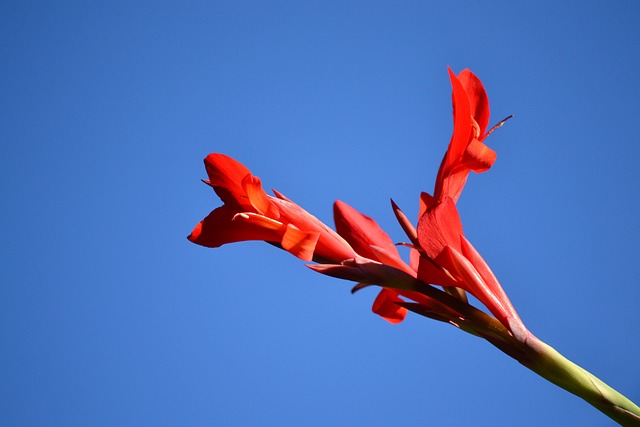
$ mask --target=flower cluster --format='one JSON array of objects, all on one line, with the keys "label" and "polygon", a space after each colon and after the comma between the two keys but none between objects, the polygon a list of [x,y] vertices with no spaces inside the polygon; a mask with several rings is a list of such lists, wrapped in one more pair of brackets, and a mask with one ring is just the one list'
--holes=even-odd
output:
[{"label": "flower cluster", "polygon": [[[196,244],[211,247],[247,240],[261,240],[277,246],[306,261],[315,261],[308,266],[319,273],[356,282],[353,291],[375,284],[381,289],[373,305],[373,311],[391,323],[402,322],[409,311],[450,324],[486,340],[536,373],[582,398],[620,424],[640,426],[640,407],[582,368],[566,359],[527,330],[500,284],[485,261],[465,236],[456,204],[471,171],[478,173],[490,169],[496,158],[496,153],[484,144],[485,139],[508,118],[488,130],[490,111],[488,97],[480,80],[468,69],[456,75],[449,69],[452,91],[454,131],[438,171],[433,194],[422,193],[419,198],[419,213],[416,226],[392,200],[393,213],[410,241],[410,259],[408,263],[403,260],[393,242],[374,220],[341,201],[334,204],[335,231],[276,190],[272,197],[263,190],[260,179],[239,162],[222,154],[211,154],[204,159],[209,180],[204,180],[224,202],[194,228],[188,239]],[[468,292],[485,306],[488,312],[480,310],[467,301]]]},{"label": "flower cluster", "polygon": [[[470,172],[487,171],[495,161],[496,153],[483,143],[493,129],[487,130],[490,112],[488,98],[481,82],[470,70],[464,70],[458,76],[449,70],[452,88],[454,132],[438,172],[433,194],[421,193],[418,226],[413,225],[393,201],[394,212],[411,243],[411,262],[405,262],[387,233],[371,218],[360,213],[345,203],[338,200],[334,206],[336,232],[277,191],[271,197],[263,190],[260,179],[239,162],[223,154],[210,154],[204,161],[208,176],[204,182],[213,188],[223,203],[196,226],[188,238],[194,243],[209,247],[218,247],[224,244],[248,240],[262,240],[273,244],[306,261],[316,261],[309,267],[321,273],[357,282],[356,290],[367,285],[379,285],[381,290],[373,305],[373,311],[392,323],[402,322],[409,310],[459,326],[468,320],[466,291],[476,297],[511,334],[522,334],[526,330],[504,291],[486,263],[464,235],[456,205]],[[433,286],[441,287],[447,295],[433,293]]]}]

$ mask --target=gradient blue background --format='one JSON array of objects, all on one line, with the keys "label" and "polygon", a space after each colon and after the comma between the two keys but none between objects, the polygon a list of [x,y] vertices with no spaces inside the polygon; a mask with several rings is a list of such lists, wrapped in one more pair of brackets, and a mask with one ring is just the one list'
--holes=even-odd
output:
[{"label": "gradient blue background", "polygon": [[200,180],[206,176],[201,160],[210,152],[224,152],[244,162],[270,188],[276,188],[331,225],[332,201],[340,198],[376,219],[396,241],[406,241],[389,208],[389,196],[414,218],[420,190],[430,191],[452,130],[448,67],[473,69],[485,83],[492,105],[492,124],[512,113],[517,116],[487,141],[498,153],[498,161],[489,173],[472,175],[459,204],[466,234],[489,262],[532,332],[636,401],[640,400],[639,272],[638,180],[640,96],[640,5],[636,2],[405,2],[401,1],[41,2],[3,0],[0,4],[0,111],[2,222],[0,285],[0,423],[4,426],[486,426],[607,426],[613,423],[581,400],[539,378],[486,343],[443,324],[413,315],[402,325],[392,326],[369,312],[375,290],[349,295],[351,284],[315,274],[290,255],[258,241],[210,250],[188,243],[185,235],[220,202]]}]

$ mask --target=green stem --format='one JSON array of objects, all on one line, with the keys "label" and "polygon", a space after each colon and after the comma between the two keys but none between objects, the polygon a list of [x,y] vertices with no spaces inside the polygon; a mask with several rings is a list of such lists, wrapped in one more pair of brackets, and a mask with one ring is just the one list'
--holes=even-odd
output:
[{"label": "green stem", "polygon": [[[623,426],[640,426],[640,407],[595,376],[566,358],[553,348],[540,340],[532,334],[522,325],[517,334],[511,332],[495,318],[448,294],[418,280],[411,281],[410,285],[390,286],[400,289],[416,291],[435,300],[460,314],[459,318],[448,320],[453,324],[471,334],[482,337],[505,353],[544,378],[564,389],[580,397],[600,411]],[[425,316],[447,321],[447,313],[434,316],[431,312],[419,310],[419,304],[404,304],[405,307]]]},{"label": "green stem", "polygon": [[518,361],[522,364],[551,382],[580,397],[605,414],[623,426],[640,426],[640,408],[630,400],[584,369],[567,359],[553,348],[529,333],[525,341],[524,358]]}]

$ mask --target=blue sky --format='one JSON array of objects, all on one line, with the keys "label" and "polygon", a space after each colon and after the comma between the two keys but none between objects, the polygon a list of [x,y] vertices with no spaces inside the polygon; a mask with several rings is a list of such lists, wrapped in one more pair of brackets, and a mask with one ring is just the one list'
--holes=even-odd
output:
[{"label": "blue sky", "polygon": [[430,191],[452,130],[448,69],[470,68],[483,80],[492,104],[492,124],[512,113],[516,117],[488,139],[499,158],[491,172],[471,176],[459,204],[465,232],[494,270],[526,324],[536,335],[637,402],[640,398],[640,336],[637,332],[639,291],[638,158],[640,7],[636,2],[397,2],[393,1],[63,2],[3,1],[0,5],[0,115],[2,215],[2,267],[0,271],[0,423],[9,426],[298,426],[475,425],[520,426],[611,425],[610,421],[586,403],[536,376],[485,342],[417,315],[394,327],[369,312],[374,290],[349,295],[351,284],[315,274],[291,255],[258,241],[209,250],[189,243],[185,235],[220,202],[200,180],[206,176],[201,160],[212,151],[235,156],[261,178],[266,188],[276,188],[330,225],[332,201],[341,199],[376,219],[395,241],[405,239],[389,208],[390,196],[411,216],[416,216],[419,191]]}]

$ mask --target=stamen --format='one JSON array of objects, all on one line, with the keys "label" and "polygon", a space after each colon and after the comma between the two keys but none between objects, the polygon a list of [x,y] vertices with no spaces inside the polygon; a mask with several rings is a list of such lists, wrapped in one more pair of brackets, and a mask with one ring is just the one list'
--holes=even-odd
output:
[{"label": "stamen", "polygon": [[486,133],[484,138],[486,138],[487,137],[497,129],[504,125],[505,122],[514,117],[513,113],[499,122],[495,125]]},{"label": "stamen", "polygon": [[480,137],[480,133],[481,131],[479,126],[474,117],[472,115],[471,119],[472,121],[472,125],[474,132],[474,136],[475,138],[479,138]]}]

